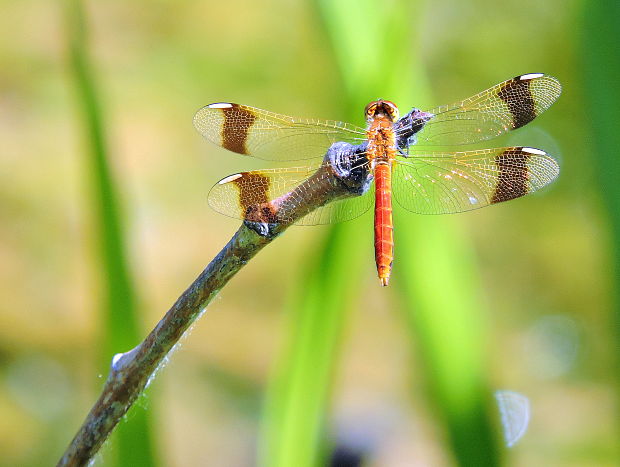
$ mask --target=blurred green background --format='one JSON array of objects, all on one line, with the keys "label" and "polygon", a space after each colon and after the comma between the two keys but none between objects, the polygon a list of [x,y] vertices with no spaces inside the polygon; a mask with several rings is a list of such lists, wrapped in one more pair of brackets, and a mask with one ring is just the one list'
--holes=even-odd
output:
[{"label": "blurred green background", "polygon": [[[135,346],[232,235],[240,223],[209,210],[205,197],[211,185],[230,173],[273,165],[212,147],[191,127],[193,113],[208,102],[233,101],[292,115],[362,122],[363,105],[379,96],[393,100],[402,108],[427,108],[459,100],[521,73],[544,72],[558,78],[565,88],[558,102],[545,114],[518,132],[486,143],[487,147],[520,144],[543,148],[561,161],[561,178],[545,191],[509,203],[461,215],[428,217],[395,211],[396,258],[390,288],[379,288],[373,259],[371,214],[335,227],[294,227],[257,256],[217,297],[99,455],[98,465],[242,466],[249,465],[325,465],[335,458],[358,457],[368,466],[432,465],[617,466],[620,233],[618,130],[620,97],[619,6],[614,2],[568,0],[383,2],[357,1],[114,1],[82,3],[25,0],[0,2],[0,466],[36,466],[56,463],[100,392],[111,356]],[[505,446],[493,391],[514,390],[531,400],[531,423],[522,440],[510,449]]]}]

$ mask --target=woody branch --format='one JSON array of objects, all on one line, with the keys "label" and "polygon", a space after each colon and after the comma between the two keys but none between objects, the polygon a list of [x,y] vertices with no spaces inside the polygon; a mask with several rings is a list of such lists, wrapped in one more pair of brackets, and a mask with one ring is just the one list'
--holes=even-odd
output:
[{"label": "woody branch", "polygon": [[287,223],[268,224],[245,221],[227,244],[174,304],[145,339],[136,347],[128,352],[115,356],[101,394],[57,465],[62,466],[78,466],[87,465],[122,418],[137,399],[172,348],[216,295],[238,271],[264,247],[280,235],[290,225],[315,209],[337,199],[358,195],[363,192],[365,180],[350,176],[351,172],[343,171],[341,163],[335,163],[334,158],[342,156],[347,149],[336,143],[327,153],[324,164],[312,176],[279,202],[276,213],[285,211]]}]

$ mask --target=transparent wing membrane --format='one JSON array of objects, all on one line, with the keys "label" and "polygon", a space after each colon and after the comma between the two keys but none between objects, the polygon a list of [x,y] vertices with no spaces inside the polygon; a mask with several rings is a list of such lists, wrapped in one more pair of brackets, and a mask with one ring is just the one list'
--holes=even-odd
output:
[{"label": "transparent wing membrane", "polygon": [[[369,130],[341,122],[295,118],[233,103],[214,103],[200,109],[194,117],[194,125],[206,139],[233,152],[270,160],[288,161],[321,158],[311,165],[237,173],[223,179],[214,186],[209,195],[209,204],[220,213],[252,222],[273,223],[296,223],[302,225],[326,224],[353,219],[370,209],[374,202],[373,187],[360,196],[341,198],[329,203],[330,195],[341,196],[333,182],[334,173],[339,173],[340,181],[365,182],[361,191],[371,182],[371,159],[392,157],[385,145],[393,143],[399,155],[393,165],[392,189],[395,200],[405,208],[416,213],[437,214],[466,211],[520,197],[546,185],[557,177],[559,170],[557,162],[543,151],[526,147],[512,147],[449,153],[408,154],[415,144],[422,146],[466,144],[489,139],[527,124],[551,106],[561,93],[561,85],[555,78],[538,73],[530,73],[505,81],[465,100],[425,111],[414,109],[390,126],[372,118]],[[320,170],[324,160],[336,161],[330,170]],[[357,174],[362,179],[348,178],[345,173]],[[319,207],[311,212],[307,211],[310,205]],[[376,140],[368,141],[369,134]]]},{"label": "transparent wing membrane", "polygon": [[561,85],[557,79],[538,73],[532,74],[522,75],[494,86],[476,95],[462,101],[432,109],[426,112],[434,115],[416,135],[417,145],[452,145],[473,143],[496,137],[503,133],[523,126],[545,111],[561,94]]},{"label": "transparent wing membrane", "polygon": [[365,130],[343,122],[295,118],[243,105],[228,103],[217,103],[201,108],[194,117],[194,126],[209,141],[237,153],[244,154],[267,160],[301,160],[322,157],[333,142],[341,141],[359,144],[365,141]]},{"label": "transparent wing membrane", "polygon": [[[294,211],[297,206],[308,202],[307,193],[312,191],[314,184],[323,184],[330,175],[316,176],[320,164],[311,166],[271,169],[239,173],[225,178],[216,184],[209,193],[209,203],[213,209],[227,216],[252,221],[260,221],[278,223],[289,223],[295,220],[287,214]],[[311,225],[335,223],[349,220],[358,217],[369,209],[373,203],[372,188],[362,195],[337,200],[319,207],[294,223],[298,225]],[[286,200],[287,210],[280,209],[284,200]],[[253,217],[258,208],[261,219]],[[272,218],[268,218],[271,212]]]},{"label": "transparent wing membrane", "polygon": [[523,147],[510,147],[451,153],[432,153],[425,155],[417,155],[397,161],[394,168],[393,193],[397,202],[407,210],[422,214],[440,214],[462,212],[505,201],[523,196],[548,184],[559,175],[559,167],[555,159],[538,149]]}]

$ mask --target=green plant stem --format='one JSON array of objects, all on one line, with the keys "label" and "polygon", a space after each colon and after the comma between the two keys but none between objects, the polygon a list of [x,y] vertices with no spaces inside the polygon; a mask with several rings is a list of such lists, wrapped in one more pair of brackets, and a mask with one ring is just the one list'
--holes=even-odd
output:
[{"label": "green plant stem", "polygon": [[347,319],[355,286],[355,272],[360,271],[361,255],[352,254],[345,262],[340,257],[341,251],[351,251],[351,239],[356,235],[354,223],[343,223],[333,227],[326,239],[323,253],[304,269],[304,278],[291,303],[292,314],[289,318],[291,328],[288,334],[288,341],[277,371],[271,381],[267,396],[259,457],[259,465],[274,467],[309,467],[318,463],[325,419],[325,408],[329,401],[330,388],[342,338],[342,331]]},{"label": "green plant stem", "polygon": [[[499,465],[501,461],[489,403],[491,399],[485,372],[485,308],[478,295],[480,282],[470,242],[455,231],[458,227],[451,217],[414,216],[395,206],[395,258],[393,288],[402,297],[402,314],[408,324],[413,350],[422,354],[426,375],[428,395],[445,430],[455,459],[462,465]],[[396,1],[379,3],[369,0],[317,0],[348,95],[348,103],[359,112],[368,101],[377,97],[393,100],[407,110],[413,105],[419,106],[425,102],[430,103],[430,91],[419,51],[420,38],[412,34],[423,29],[425,2]],[[344,249],[341,254],[352,253]]]},{"label": "green plant stem", "polygon": [[[69,44],[69,63],[75,86],[78,106],[83,124],[87,151],[85,153],[89,166],[93,190],[92,207],[93,222],[97,233],[99,275],[103,294],[102,300],[103,330],[101,334],[100,361],[102,366],[107,364],[114,353],[132,348],[140,339],[135,291],[130,275],[119,206],[119,196],[108,161],[108,149],[102,108],[88,52],[88,30],[82,0],[67,0],[65,10]],[[115,465],[155,465],[147,413],[139,410],[132,419],[130,428],[122,430],[117,438],[118,454]]]},{"label": "green plant stem", "polygon": [[[620,25],[620,4],[616,2],[585,2],[583,6],[583,20],[581,49],[582,73],[584,81],[586,104],[585,121],[592,138],[598,179],[601,192],[601,198],[610,225],[611,235],[609,247],[611,267],[610,275],[615,283],[611,291],[613,312],[611,318],[616,345],[616,349],[620,351],[620,169],[618,158],[618,149],[620,145],[620,134],[617,127],[620,120],[620,87],[617,80],[620,75],[620,52],[616,44]],[[620,369],[620,352],[615,356],[615,367]],[[620,383],[620,371],[616,371],[616,384]]]}]

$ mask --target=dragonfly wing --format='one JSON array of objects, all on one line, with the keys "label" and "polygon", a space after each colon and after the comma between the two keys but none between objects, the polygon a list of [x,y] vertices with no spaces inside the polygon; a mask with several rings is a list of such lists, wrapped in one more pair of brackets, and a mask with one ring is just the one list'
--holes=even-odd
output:
[{"label": "dragonfly wing", "polygon": [[338,223],[354,219],[366,213],[374,204],[374,192],[372,188],[358,196],[339,199],[318,208],[311,212],[295,223],[297,225],[317,225]]},{"label": "dragonfly wing", "polygon": [[201,108],[194,116],[194,126],[205,138],[215,144],[234,152],[269,160],[301,160],[321,157],[334,142],[341,141],[359,144],[365,141],[365,130],[343,122],[295,118],[243,105],[230,103],[214,103]]},{"label": "dragonfly wing", "polygon": [[213,186],[209,194],[209,203],[213,209],[227,216],[254,222],[279,223],[294,223],[298,225],[311,225],[335,223],[356,218],[368,210],[374,201],[368,188],[361,196],[342,198],[322,205],[300,218],[298,208],[302,209],[309,204],[309,198],[317,187],[319,192],[333,184],[333,176],[330,169],[321,172],[321,164],[298,167],[269,169],[239,173],[226,177]]},{"label": "dragonfly wing", "polygon": [[520,197],[537,190],[553,181],[559,175],[559,166],[556,160],[541,150],[527,147],[508,147],[464,152],[446,153],[431,153],[427,155],[417,155],[404,159],[399,159],[395,166],[393,182],[395,200],[408,211],[424,214],[440,214],[462,212]]},{"label": "dragonfly wing", "polygon": [[[473,143],[496,137],[505,132],[524,126],[551,106],[561,93],[561,85],[557,79],[540,73],[531,73],[508,80],[460,102],[435,108],[423,113],[433,115],[414,138],[409,137],[410,144],[427,145],[452,145]],[[416,124],[414,118],[412,124],[401,123],[401,133],[407,138],[411,132],[411,126]]]}]

